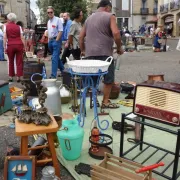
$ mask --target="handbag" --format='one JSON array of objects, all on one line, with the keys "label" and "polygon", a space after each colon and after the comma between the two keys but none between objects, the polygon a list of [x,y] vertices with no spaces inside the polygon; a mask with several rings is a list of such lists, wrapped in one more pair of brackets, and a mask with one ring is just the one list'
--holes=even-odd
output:
[{"label": "handbag", "polygon": [[47,44],[48,42],[48,37],[44,35],[43,35],[40,41],[40,43]]},{"label": "handbag", "polygon": [[80,60],[80,56],[81,52],[80,48],[76,48],[78,49],[71,49],[71,52],[74,58],[74,59],[79,60]]},{"label": "handbag", "polygon": [[161,44],[162,44],[162,39],[158,39],[158,43]]}]

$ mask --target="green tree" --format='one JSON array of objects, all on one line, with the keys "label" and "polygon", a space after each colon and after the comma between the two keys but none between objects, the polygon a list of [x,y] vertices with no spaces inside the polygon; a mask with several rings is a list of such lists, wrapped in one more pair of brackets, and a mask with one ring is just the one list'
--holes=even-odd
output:
[{"label": "green tree", "polygon": [[41,22],[46,23],[47,21],[47,14],[46,12],[47,6],[52,6],[54,7],[54,11],[56,16],[59,16],[60,13],[65,12],[69,12],[70,14],[72,13],[74,8],[81,8],[84,14],[85,19],[87,16],[87,14],[88,4],[86,0],[55,0],[38,0],[37,3],[38,8],[39,6],[40,12]]},{"label": "green tree", "polygon": [[50,0],[37,0],[37,2],[36,3],[39,9],[40,13],[40,19],[41,23],[46,23],[48,19],[46,11],[48,2]]}]

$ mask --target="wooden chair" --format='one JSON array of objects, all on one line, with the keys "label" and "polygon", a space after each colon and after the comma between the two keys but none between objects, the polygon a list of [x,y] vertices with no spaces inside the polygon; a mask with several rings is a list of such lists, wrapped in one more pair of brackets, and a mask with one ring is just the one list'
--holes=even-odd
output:
[{"label": "wooden chair", "polygon": [[[35,163],[38,164],[39,164],[52,161],[55,169],[56,176],[60,177],[60,170],[59,163],[57,159],[54,143],[53,137],[53,133],[58,131],[59,128],[58,125],[53,116],[50,115],[52,120],[52,122],[47,126],[38,126],[34,124],[26,124],[18,121],[18,119],[16,119],[15,124],[15,129],[16,135],[21,137],[21,139],[20,154],[23,156],[27,156],[29,150],[33,150],[40,149],[48,147],[51,153],[51,158],[43,160],[39,160]],[[34,135],[36,134],[46,134],[48,143],[47,145],[38,146],[36,147],[28,148],[28,136],[30,135]]]}]

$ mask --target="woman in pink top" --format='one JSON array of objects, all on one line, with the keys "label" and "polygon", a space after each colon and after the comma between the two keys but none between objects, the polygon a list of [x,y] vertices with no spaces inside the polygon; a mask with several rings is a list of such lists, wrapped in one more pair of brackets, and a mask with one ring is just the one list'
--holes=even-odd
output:
[{"label": "woman in pink top", "polygon": [[[9,13],[7,16],[9,23],[5,26],[4,33],[4,45],[5,53],[7,53],[9,60],[9,73],[8,71],[9,77],[9,81],[12,82],[15,75],[14,68],[14,59],[16,56],[17,72],[17,82],[20,82],[20,77],[23,76],[23,59],[24,45],[24,41],[22,29],[20,26],[16,25],[15,20],[16,22],[16,15],[13,13]],[[6,42],[7,44],[7,49],[6,46]]]}]

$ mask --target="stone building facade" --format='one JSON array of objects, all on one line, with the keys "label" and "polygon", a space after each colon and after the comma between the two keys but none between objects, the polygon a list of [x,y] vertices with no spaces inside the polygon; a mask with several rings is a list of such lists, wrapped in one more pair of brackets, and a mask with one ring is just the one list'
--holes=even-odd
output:
[{"label": "stone building facade", "polygon": [[158,5],[159,10],[158,15],[158,24],[159,24],[163,25],[166,32],[172,36],[180,36],[180,27],[178,23],[178,21],[180,18],[180,0],[159,0]]},{"label": "stone building facade", "polygon": [[32,10],[30,8],[30,25],[33,30],[35,26],[37,24],[37,20],[36,16]]},{"label": "stone building facade", "polygon": [[157,21],[158,5],[158,0],[132,0],[132,22],[133,30],[138,30],[140,26],[144,24],[156,26],[157,25]]},{"label": "stone building facade", "polygon": [[[120,29],[125,26],[128,27],[132,26],[131,19],[131,17],[130,19],[132,13],[131,12],[131,7],[132,3],[130,2],[133,0],[111,0],[112,4],[112,13],[115,14],[116,18],[117,18],[117,22],[118,26]],[[96,11],[97,9],[98,3],[101,1],[99,0],[87,0],[88,2],[92,2],[90,3],[89,4],[89,12],[93,12],[92,13]]]},{"label": "stone building facade", "polygon": [[131,19],[132,13],[132,0],[115,0],[113,1],[112,2],[112,10],[115,15],[116,15],[117,19],[117,23],[119,28],[122,29],[124,27],[125,27],[130,30],[132,30],[132,17]]},{"label": "stone building facade", "polygon": [[[30,0],[0,0],[0,12],[1,16],[0,17],[0,21],[3,22],[4,20],[3,14],[7,14],[11,12],[15,13],[17,16],[17,21],[22,21],[24,23],[24,27],[30,27],[31,25],[31,23],[32,19],[31,21],[30,4]],[[34,18],[33,19],[34,21],[38,21]]]}]

